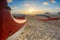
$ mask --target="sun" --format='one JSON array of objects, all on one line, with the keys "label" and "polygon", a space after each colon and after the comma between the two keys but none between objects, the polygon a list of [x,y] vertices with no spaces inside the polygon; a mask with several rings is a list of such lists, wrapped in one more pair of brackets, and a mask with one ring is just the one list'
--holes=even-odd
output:
[{"label": "sun", "polygon": [[29,11],[31,13],[35,11],[31,9],[27,11]]},{"label": "sun", "polygon": [[35,9],[31,8],[27,10],[29,11],[27,12],[31,13],[35,11]]},{"label": "sun", "polygon": [[29,9],[28,7],[25,11],[26,14],[35,14],[35,13],[37,10],[35,8],[31,7]]}]

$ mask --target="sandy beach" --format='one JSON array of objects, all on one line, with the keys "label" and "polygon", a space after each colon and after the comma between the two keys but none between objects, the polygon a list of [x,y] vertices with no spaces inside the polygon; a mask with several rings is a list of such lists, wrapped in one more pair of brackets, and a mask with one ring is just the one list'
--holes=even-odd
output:
[{"label": "sandy beach", "polygon": [[28,17],[26,24],[26,26],[24,30],[21,34],[20,36],[19,34],[18,40],[60,40],[60,19],[58,20],[45,21],[42,21],[35,18],[37,17],[33,16],[34,17],[28,16],[27,19]]}]

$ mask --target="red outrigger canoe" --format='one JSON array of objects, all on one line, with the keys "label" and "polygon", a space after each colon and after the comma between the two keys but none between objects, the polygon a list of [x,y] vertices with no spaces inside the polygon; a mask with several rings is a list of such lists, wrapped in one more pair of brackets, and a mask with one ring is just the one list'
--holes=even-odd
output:
[{"label": "red outrigger canoe", "polygon": [[10,11],[11,11],[7,4],[7,0],[0,0],[0,40],[5,40],[10,36],[14,34],[16,32],[23,27],[26,21],[26,19],[24,18],[19,18],[20,22],[19,20],[19,24],[17,20],[16,22],[17,19],[13,18],[11,15]]},{"label": "red outrigger canoe", "polygon": [[40,18],[38,17],[39,20],[46,21],[54,20],[58,20],[59,18],[58,17],[52,18]]}]

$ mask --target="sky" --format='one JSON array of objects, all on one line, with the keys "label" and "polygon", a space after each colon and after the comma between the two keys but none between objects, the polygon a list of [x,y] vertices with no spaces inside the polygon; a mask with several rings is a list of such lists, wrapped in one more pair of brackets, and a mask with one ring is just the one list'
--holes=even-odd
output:
[{"label": "sky", "polygon": [[13,13],[24,13],[29,14],[36,13],[34,14],[39,13],[51,12],[51,13],[55,12],[53,13],[60,12],[60,0],[7,0],[8,2],[8,4],[11,8]]}]

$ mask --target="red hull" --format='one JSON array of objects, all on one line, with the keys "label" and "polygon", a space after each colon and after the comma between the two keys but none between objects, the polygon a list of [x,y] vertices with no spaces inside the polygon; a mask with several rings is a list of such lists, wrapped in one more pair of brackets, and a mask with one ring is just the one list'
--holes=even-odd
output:
[{"label": "red hull", "polygon": [[40,20],[45,21],[54,20],[58,20],[60,18],[37,18]]},{"label": "red hull", "polygon": [[[1,14],[0,17],[1,15],[0,20],[1,18],[0,22],[0,25],[3,25],[1,26],[0,27],[0,40],[5,40],[10,36],[16,32],[24,26],[25,22],[23,23],[18,23],[14,21],[10,13],[10,10],[6,7],[8,7],[7,4],[7,0],[2,0],[0,3],[2,3],[0,7],[1,8],[2,5],[2,9],[0,9],[0,10],[3,10],[1,12],[3,13],[0,13]],[[25,19],[25,18],[24,17],[24,19]]]}]

